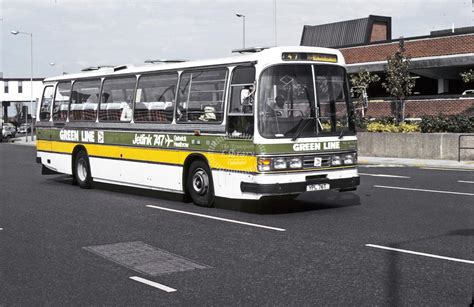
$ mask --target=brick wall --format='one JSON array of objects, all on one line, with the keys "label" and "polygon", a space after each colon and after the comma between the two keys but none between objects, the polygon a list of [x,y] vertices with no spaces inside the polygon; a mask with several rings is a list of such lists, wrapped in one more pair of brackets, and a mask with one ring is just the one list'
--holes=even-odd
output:
[{"label": "brick wall", "polygon": [[374,23],[372,29],[371,35],[370,42],[382,41],[387,40],[387,25],[384,23]]},{"label": "brick wall", "polygon": [[[407,53],[411,58],[437,56],[459,54],[474,53],[474,34],[464,34],[466,35],[461,35],[445,37],[420,39],[418,40],[409,40],[405,42]],[[354,47],[340,49],[344,56],[347,64],[358,63],[381,61],[385,61],[390,56],[394,54],[398,49],[398,42],[394,42],[392,43],[387,43]]]},{"label": "brick wall", "polygon": [[[405,113],[406,117],[418,117],[443,114],[446,115],[458,115],[458,114],[474,116],[474,99],[440,99],[418,100],[406,100]],[[393,116],[394,105],[395,101],[370,101],[367,113],[367,116],[377,118],[382,117]]]}]

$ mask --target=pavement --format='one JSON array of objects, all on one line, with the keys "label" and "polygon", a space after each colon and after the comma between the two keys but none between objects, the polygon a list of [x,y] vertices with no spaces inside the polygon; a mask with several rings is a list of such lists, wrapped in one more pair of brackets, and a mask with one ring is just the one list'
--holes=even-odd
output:
[{"label": "pavement", "polygon": [[371,157],[359,156],[359,164],[364,165],[375,165],[389,167],[404,166],[424,168],[434,168],[457,169],[465,169],[474,170],[474,161],[463,161],[459,162],[454,160],[443,160],[421,159],[394,158],[388,157]]},{"label": "pavement", "polygon": [[[405,158],[383,157],[375,157],[359,156],[359,164],[364,165],[375,165],[389,167],[406,166],[410,167],[433,168],[459,169],[463,169],[474,170],[474,161],[466,161],[444,160],[422,159],[409,159]],[[33,142],[29,136],[28,140],[30,141],[26,141],[26,136],[21,136],[23,137],[18,137],[12,140],[13,144],[28,146],[36,146],[36,138]]]}]

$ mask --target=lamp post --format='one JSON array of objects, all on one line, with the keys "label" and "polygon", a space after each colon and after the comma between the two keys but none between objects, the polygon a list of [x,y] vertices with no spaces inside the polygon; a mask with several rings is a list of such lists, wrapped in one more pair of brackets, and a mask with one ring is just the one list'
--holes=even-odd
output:
[{"label": "lamp post", "polygon": [[64,69],[62,64],[54,63],[56,62],[50,62],[49,65],[53,67],[56,66],[60,69],[61,76],[62,75],[64,75],[65,74]]},{"label": "lamp post", "polygon": [[245,15],[236,13],[235,15],[238,17],[243,19],[243,48],[245,48],[245,17],[246,17]]},{"label": "lamp post", "polygon": [[[30,37],[30,89],[30,105],[31,111],[33,108],[33,34],[28,32],[23,32],[15,30],[11,30],[11,34],[16,35],[20,34],[29,35]],[[25,141],[28,142],[28,111],[27,109],[25,122],[26,124],[26,136]],[[31,139],[33,142],[33,125],[31,125]]]}]

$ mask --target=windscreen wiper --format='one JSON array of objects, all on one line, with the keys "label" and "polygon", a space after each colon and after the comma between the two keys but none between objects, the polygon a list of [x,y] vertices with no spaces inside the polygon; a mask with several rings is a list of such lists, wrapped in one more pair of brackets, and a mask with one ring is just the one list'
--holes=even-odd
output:
[{"label": "windscreen wiper", "polygon": [[342,127],[339,137],[339,139],[343,138],[345,131],[344,127],[343,129]]},{"label": "windscreen wiper", "polygon": [[292,139],[290,140],[295,141],[299,138],[299,137],[301,133],[310,121],[310,120],[314,118],[309,117],[311,118],[301,118],[297,125],[296,124],[297,129]]}]

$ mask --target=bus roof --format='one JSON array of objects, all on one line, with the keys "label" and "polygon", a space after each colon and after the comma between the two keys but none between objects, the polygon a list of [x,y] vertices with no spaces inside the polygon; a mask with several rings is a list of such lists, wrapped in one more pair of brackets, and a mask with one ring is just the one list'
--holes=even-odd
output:
[{"label": "bus roof", "polygon": [[[44,82],[53,82],[57,81],[110,76],[116,76],[134,74],[139,74],[148,72],[172,70],[181,70],[199,67],[223,65],[229,65],[241,63],[258,62],[264,65],[271,63],[283,62],[282,57],[282,53],[308,53],[326,55],[333,55],[337,56],[336,61],[332,64],[346,65],[341,52],[339,50],[327,48],[300,46],[282,46],[280,47],[273,47],[256,52],[234,55],[230,57],[199,60],[185,62],[157,64],[151,64],[140,66],[124,66],[126,65],[116,66],[121,69],[115,69],[112,67],[106,67],[95,70],[58,76],[45,79]],[[297,62],[315,62],[315,60],[311,61],[300,60]]]}]

